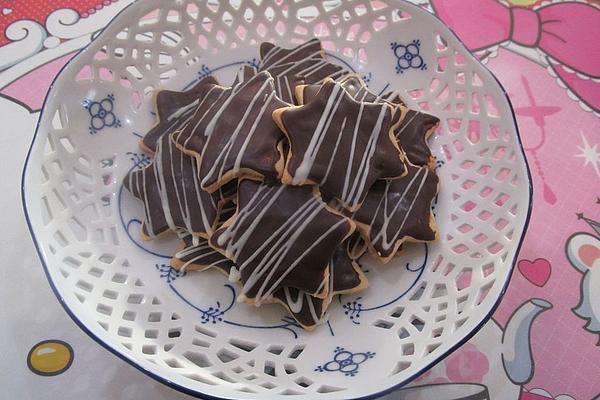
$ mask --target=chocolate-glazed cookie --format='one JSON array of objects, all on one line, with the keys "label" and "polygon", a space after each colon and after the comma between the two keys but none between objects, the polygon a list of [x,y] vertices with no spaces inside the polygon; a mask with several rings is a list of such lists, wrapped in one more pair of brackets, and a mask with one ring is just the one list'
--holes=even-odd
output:
[{"label": "chocolate-glazed cookie", "polygon": [[318,58],[309,58],[301,61],[283,64],[280,64],[263,69],[271,73],[273,77],[284,76],[297,76],[303,78],[303,83],[310,84],[321,84],[326,78],[336,79],[340,79],[349,72],[339,65],[333,64],[324,59]]},{"label": "chocolate-glazed cookie", "polygon": [[325,60],[325,54],[318,39],[313,39],[290,49],[280,47],[268,42],[262,43],[260,48],[261,60],[259,67],[259,71],[269,71],[274,78],[283,77],[291,83],[292,88],[296,85],[300,84],[299,78],[303,79],[304,83],[309,84],[320,83],[326,78],[338,79],[349,73],[342,67],[331,63]]},{"label": "chocolate-glazed cookie", "polygon": [[294,48],[284,48],[269,42],[263,42],[260,46],[259,50],[261,59],[259,66],[262,71],[270,67],[283,64],[300,62],[306,59],[318,58],[323,59],[325,55],[319,39],[315,38],[301,44]]},{"label": "chocolate-glazed cookie", "polygon": [[236,74],[231,86],[234,87],[238,85],[243,82],[247,81],[258,73],[258,69],[255,66],[246,64],[241,67]]},{"label": "chocolate-glazed cookie", "polygon": [[226,275],[229,275],[230,270],[235,264],[220,253],[212,248],[208,243],[207,239],[191,235],[186,233],[182,238],[182,246],[180,250],[176,252],[171,260],[171,266],[175,269],[181,271],[188,271],[197,270],[201,271],[213,268],[217,269]]},{"label": "chocolate-glazed cookie", "polygon": [[273,113],[273,118],[289,138],[290,148],[282,180],[284,184],[295,185],[317,184],[324,196],[336,198],[345,209],[353,211],[359,208],[372,184],[379,178],[398,178],[406,173],[403,156],[392,134],[393,108],[387,104],[357,102],[337,83],[328,79],[315,99],[306,105],[279,109]]},{"label": "chocolate-glazed cookie", "polygon": [[237,264],[243,288],[242,293],[246,298],[257,304],[270,297],[279,289],[288,286],[294,287],[319,297],[326,297],[328,290],[328,278],[327,267],[335,249],[354,229],[354,224],[349,219],[330,212],[322,201],[315,195],[312,187],[295,187],[284,185],[266,185],[243,179],[238,186],[237,214],[214,233],[210,240],[211,245]]},{"label": "chocolate-glazed cookie", "polygon": [[184,151],[197,157],[202,188],[211,192],[235,178],[243,178],[261,181],[276,181],[280,178],[283,168],[283,156],[277,146],[284,136],[272,119],[271,114],[275,109],[289,105],[277,98],[274,88],[273,79],[268,72],[262,72],[224,92],[222,102],[210,112],[210,117],[200,122],[192,120],[180,134],[174,135],[174,139]]},{"label": "chocolate-glazed cookie", "polygon": [[435,173],[426,167],[416,167],[408,164],[408,173],[405,177],[394,180],[380,180],[374,184],[361,208],[351,216],[357,224],[357,228],[375,256],[385,263],[391,259],[405,240],[414,241],[431,241],[437,238],[436,224],[431,209],[431,204],[438,191],[438,178]]},{"label": "chocolate-glazed cookie", "polygon": [[[405,105],[397,92],[393,91],[378,95],[370,91],[365,82],[356,74],[349,74],[338,80],[340,84],[355,100],[365,102],[377,103],[386,102],[392,105]],[[310,85],[300,85],[296,87],[296,97],[300,104],[306,104],[315,98],[321,86],[317,84],[312,84]]]},{"label": "chocolate-glazed cookie", "polygon": [[189,119],[202,99],[212,86],[218,85],[217,80],[213,76],[208,76],[197,83],[189,90],[180,92],[167,90],[161,90],[157,92],[154,98],[155,109],[158,119],[157,124],[149,130],[140,142],[140,146],[143,150],[153,153],[156,151],[156,146],[159,139],[163,135],[171,133],[182,128]]},{"label": "chocolate-glazed cookie", "polygon": [[348,256],[353,260],[358,260],[368,251],[368,246],[358,231],[355,231],[344,243]]},{"label": "chocolate-glazed cookie", "polygon": [[[274,87],[278,98],[283,101],[290,104],[295,104],[295,87],[304,83],[304,79],[300,76],[294,75],[280,75],[278,76],[274,76]],[[236,77],[232,86],[235,86],[250,79],[259,72],[256,67],[248,65],[244,65],[236,75]]]},{"label": "chocolate-glazed cookie", "polygon": [[[359,101],[378,103],[386,103],[396,106],[401,106],[394,120],[394,125],[398,120],[402,120],[394,129],[394,135],[402,149],[406,154],[406,158],[413,164],[419,166],[426,165],[433,169],[435,160],[427,143],[428,138],[435,131],[440,119],[428,114],[406,108],[400,96],[395,92],[389,92],[382,95],[377,95],[371,92],[358,75],[351,74],[338,81],[352,97]],[[307,104],[316,97],[322,85],[298,85],[295,96],[300,104]]]},{"label": "chocolate-glazed cookie", "polygon": [[417,166],[427,166],[432,170],[435,166],[435,160],[427,143],[427,141],[438,125],[439,119],[431,115],[414,110],[409,109],[400,123],[394,130],[394,134],[399,143],[404,151],[409,162]]},{"label": "chocolate-glazed cookie", "polygon": [[195,160],[191,157],[184,154],[170,141],[168,136],[164,136],[158,141],[155,159],[150,165],[142,169],[131,171],[123,180],[124,187],[143,202],[145,216],[142,226],[142,233],[145,238],[153,237],[169,230],[184,230],[205,237],[211,234],[216,223],[219,204],[221,198],[219,194],[212,195],[202,190],[197,176],[198,171]]},{"label": "chocolate-glazed cookie", "polygon": [[329,267],[329,283],[330,287],[328,297],[324,299],[309,295],[307,293],[291,287],[286,287],[274,293],[274,297],[285,306],[295,319],[307,330],[311,330],[322,321],[324,314],[335,295],[357,292],[365,289],[368,285],[368,281],[357,262],[350,259],[344,245],[337,247],[331,260]]}]

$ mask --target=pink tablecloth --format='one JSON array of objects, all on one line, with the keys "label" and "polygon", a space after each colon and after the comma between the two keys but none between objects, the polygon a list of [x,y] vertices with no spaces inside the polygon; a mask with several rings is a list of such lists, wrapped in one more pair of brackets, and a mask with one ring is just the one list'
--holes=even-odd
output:
[{"label": "pink tablecloth", "polygon": [[[448,390],[436,390],[436,384],[453,383],[457,393],[475,383],[493,399],[600,399],[600,286],[596,285],[600,271],[600,21],[599,2],[545,2],[534,0],[512,0],[502,3],[495,0],[431,0],[435,10],[491,69],[506,89],[515,108],[534,183],[534,202],[532,219],[510,286],[492,320],[469,342],[412,384],[426,387],[414,399],[447,399]],[[58,70],[131,0],[39,0],[26,2],[0,1],[0,141],[6,155],[2,161],[3,176],[14,175],[0,182],[3,197],[0,203],[2,210],[18,210],[7,215],[8,229],[0,233],[0,248],[5,264],[0,271],[0,317],[4,328],[0,333],[1,346],[0,385],[6,398],[24,399],[61,398],[186,398],[151,380],[99,347],[70,321],[49,289],[27,233],[20,210],[18,175],[47,89]],[[71,364],[56,376],[42,376],[28,360],[28,353],[39,341],[64,341]],[[516,350],[524,355],[531,350],[532,363],[527,356],[520,364],[504,368],[502,356]],[[529,325],[524,310],[542,311]],[[70,23],[60,27],[48,15],[53,14]],[[504,335],[506,331],[517,332],[518,336]],[[520,7],[516,13],[505,7]],[[398,392],[388,398],[399,398]]]}]

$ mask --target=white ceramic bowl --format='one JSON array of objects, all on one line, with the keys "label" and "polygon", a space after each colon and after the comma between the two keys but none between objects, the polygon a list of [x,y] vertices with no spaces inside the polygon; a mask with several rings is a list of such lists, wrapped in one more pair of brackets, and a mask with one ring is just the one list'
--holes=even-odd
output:
[{"label": "white ceramic bowl", "polygon": [[[28,222],[48,278],[59,300],[81,328],[106,348],[154,378],[180,390],[203,397],[265,399],[299,395],[312,399],[353,399],[379,395],[410,381],[468,339],[490,316],[506,287],[529,217],[531,193],[528,171],[509,102],[499,84],[436,18],[416,6],[395,0],[314,3],[270,2],[206,2],[146,0],[129,6],[84,50],[64,68],[48,95],[24,172],[23,197]],[[207,74],[215,74],[221,82],[228,82],[241,64],[257,62],[259,44],[267,39],[287,47],[315,36],[320,38],[331,59],[361,73],[375,92],[391,88],[400,90],[409,105],[441,117],[441,127],[430,143],[438,160],[442,188],[435,209],[442,239],[430,245],[407,245],[402,255],[383,268],[365,256],[363,260],[371,286],[364,293],[343,296],[331,306],[329,322],[313,332],[304,332],[277,306],[252,307],[234,302],[237,289],[216,272],[179,274],[168,267],[168,258],[178,243],[172,238],[147,243],[139,240],[140,205],[122,188],[121,179],[129,171],[150,161],[138,148],[139,137],[153,125],[151,94],[157,88],[182,89]]]}]

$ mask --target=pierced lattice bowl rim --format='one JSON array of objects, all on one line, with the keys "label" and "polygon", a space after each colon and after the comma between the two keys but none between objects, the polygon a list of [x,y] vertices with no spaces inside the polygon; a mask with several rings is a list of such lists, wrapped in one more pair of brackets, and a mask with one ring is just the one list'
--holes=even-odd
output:
[{"label": "pierced lattice bowl rim", "polygon": [[[61,305],[78,326],[102,346],[151,377],[182,392],[204,398],[284,398],[292,395],[328,399],[370,398],[380,396],[411,381],[468,340],[491,317],[507,287],[530,218],[532,193],[531,178],[509,99],[497,79],[467,51],[454,34],[433,15],[413,4],[391,0],[386,4],[403,12],[384,21],[398,25],[398,30],[375,28],[369,14],[357,11],[361,4],[342,4],[350,17],[376,30],[365,37],[366,53],[377,55],[377,63],[370,63],[356,51],[357,39],[330,38],[335,48],[327,48],[329,56],[367,76],[380,89],[393,80],[415,84],[404,93],[411,107],[427,107],[442,120],[442,130],[433,138],[435,156],[447,163],[440,171],[442,190],[437,210],[442,242],[425,248],[421,267],[410,269],[411,257],[423,256],[417,247],[393,262],[407,267],[402,276],[413,281],[384,286],[390,272],[371,271],[372,286],[402,292],[388,297],[368,289],[375,306],[362,305],[357,296],[341,298],[330,319],[329,333],[298,333],[292,324],[266,329],[254,315],[245,321],[233,303],[224,311],[222,293],[203,287],[221,308],[217,317],[200,308],[193,309],[190,288],[202,283],[196,278],[172,276],[170,271],[147,277],[135,262],[154,259],[126,240],[130,232],[123,215],[131,210],[117,182],[130,167],[122,165],[132,156],[123,142],[135,143],[138,139],[115,136],[144,124],[140,131],[151,126],[150,102],[143,92],[133,104],[123,104],[123,99],[133,99],[132,91],[149,83],[182,89],[194,74],[183,73],[163,79],[168,66],[141,78],[129,75],[130,84],[103,80],[101,68],[119,70],[119,60],[95,58],[110,38],[118,38],[123,28],[156,8],[182,11],[179,21],[157,18],[152,29],[158,37],[178,26],[183,29],[190,2],[165,3],[151,0],[136,2],[121,12],[88,47],[68,62],[56,78],[45,101],[23,172],[22,197],[28,227],[50,284]],[[412,32],[421,52],[418,68],[394,58],[388,38],[412,40],[395,32]],[[82,217],[88,208],[81,206],[88,198],[110,216],[84,226],[85,238],[79,243],[70,217]],[[253,53],[238,46],[235,51],[221,47],[222,62],[211,71],[228,76]],[[113,120],[99,124],[88,119],[91,113],[82,103],[109,101]],[[319,19],[331,11],[327,8],[292,4],[290,10],[314,8]],[[185,41],[186,32],[174,47],[179,51],[186,42],[193,50],[181,59],[192,60],[194,43]],[[78,81],[80,72],[89,65],[101,73]],[[114,254],[108,250],[113,227],[110,221],[116,221]],[[181,354],[201,354],[207,360],[193,362]],[[338,360],[340,354],[347,356],[352,372]],[[447,96],[462,91],[463,103]],[[90,174],[90,183],[77,183],[85,174]],[[101,154],[107,146],[114,150],[108,158]],[[290,31],[283,43],[299,35]],[[103,232],[98,238],[90,233],[92,228]],[[162,285],[166,273],[171,292]],[[227,31],[225,24],[215,19],[214,24]],[[236,290],[224,284],[226,294]],[[249,5],[263,12],[266,6]],[[160,47],[148,45],[150,54]],[[186,67],[200,69],[199,62]],[[464,94],[464,85],[474,93]],[[184,339],[201,346],[193,348]],[[256,42],[249,47],[257,54]],[[378,8],[370,13],[387,13]],[[235,315],[228,320],[225,311]]]}]

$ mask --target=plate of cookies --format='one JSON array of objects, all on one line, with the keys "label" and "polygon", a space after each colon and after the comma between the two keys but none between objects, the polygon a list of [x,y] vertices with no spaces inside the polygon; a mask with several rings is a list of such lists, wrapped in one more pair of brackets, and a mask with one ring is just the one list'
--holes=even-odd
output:
[{"label": "plate of cookies", "polygon": [[492,314],[507,286],[531,211],[531,181],[510,103],[495,77],[468,53],[451,31],[425,9],[402,1],[317,2],[148,0],[127,7],[61,71],[49,92],[23,173],[23,204],[31,232],[52,289],[72,319],[101,345],[155,379],[181,391],[204,398],[237,399],[277,399],[295,395],[313,399],[356,399],[380,396],[411,381],[470,338]]}]

